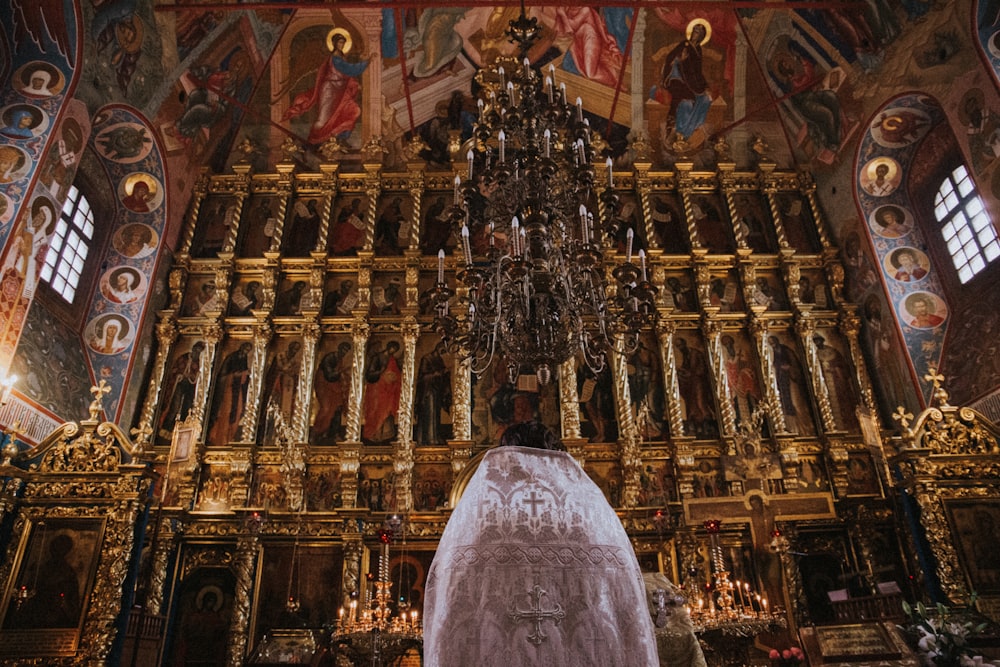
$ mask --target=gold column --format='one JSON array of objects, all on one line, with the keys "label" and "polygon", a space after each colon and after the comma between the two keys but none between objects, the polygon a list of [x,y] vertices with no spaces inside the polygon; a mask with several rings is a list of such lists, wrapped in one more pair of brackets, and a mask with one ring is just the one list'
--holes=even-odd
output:
[{"label": "gold column", "polygon": [[735,414],[729,394],[729,389],[722,358],[721,345],[721,323],[710,318],[709,314],[705,314],[702,319],[701,326],[706,342],[706,351],[710,364],[714,381],[715,396],[720,408],[720,414],[722,418],[723,435],[728,436],[734,435],[736,430],[735,421]]},{"label": "gold column", "polygon": [[693,180],[691,176],[691,171],[693,168],[693,163],[687,162],[680,162],[675,165],[678,171],[678,187],[681,194],[685,218],[692,250],[697,254],[699,250],[704,250],[694,219],[693,209],[691,199],[691,193],[693,189]]},{"label": "gold column", "polygon": [[365,352],[370,331],[370,327],[363,317],[356,317],[351,327],[353,360],[351,378],[351,385],[349,393],[345,442],[359,443],[361,439],[361,408],[363,395],[365,362]]},{"label": "gold column", "polygon": [[765,380],[765,405],[776,434],[780,435],[789,433],[781,404],[781,400],[774,363],[772,350],[767,340],[769,327],[769,322],[762,314],[755,312],[751,318],[749,328],[754,340],[761,363],[762,376]]},{"label": "gold column", "polygon": [[581,431],[579,407],[579,397],[577,388],[576,367],[575,358],[571,358],[559,365],[559,377],[561,429],[562,440],[581,440]]},{"label": "gold column", "polygon": [[667,415],[672,438],[684,437],[683,413],[681,408],[682,402],[680,395],[674,346],[674,337],[676,330],[676,326],[673,321],[661,316],[656,325],[656,335],[660,346],[661,362],[667,407]]},{"label": "gold column", "polygon": [[254,574],[258,550],[258,537],[253,534],[245,534],[238,537],[234,563],[236,580],[227,651],[227,667],[243,667],[250,629],[250,613],[254,581]]},{"label": "gold column", "polygon": [[805,352],[813,392],[819,406],[824,429],[827,432],[834,432],[839,430],[833,412],[827,387],[817,353],[815,343],[811,340],[815,329],[815,323],[808,312],[804,311],[796,314],[795,331],[799,336],[802,348]]},{"label": "gold column", "polygon": [[641,489],[640,475],[642,468],[642,462],[640,452],[640,440],[632,414],[629,387],[627,361],[625,354],[625,342],[623,336],[616,336],[615,341],[615,348],[609,355],[614,378],[615,394],[619,420],[619,452],[623,475],[622,501],[625,507],[636,507]]},{"label": "gold column", "polygon": [[412,485],[414,452],[412,420],[415,390],[416,352],[417,341],[421,327],[412,314],[405,317],[402,329],[403,339],[403,360],[400,401],[398,411],[398,429],[394,460],[395,485],[400,510],[406,512],[412,507],[411,493]]},{"label": "gold column", "polygon": [[237,437],[241,442],[251,442],[256,440],[258,420],[257,408],[262,392],[264,375],[266,371],[267,351],[271,338],[272,330],[270,324],[264,320],[255,323],[252,328],[253,334],[251,356],[249,361],[250,373],[247,390],[246,407],[242,416]]},{"label": "gold column", "polygon": [[363,244],[362,248],[366,251],[371,251],[373,246],[374,234],[374,229],[376,220],[377,208],[381,188],[380,165],[365,164],[364,167],[366,174],[364,181],[368,207],[365,217],[365,223],[366,225]]},{"label": "gold column", "polygon": [[184,234],[180,242],[176,260],[180,262],[189,256],[195,232],[200,209],[208,190],[211,180],[207,168],[203,168],[196,182],[187,221],[184,228]]},{"label": "gold column", "polygon": [[138,453],[148,452],[152,445],[150,436],[153,432],[153,420],[160,398],[167,362],[178,333],[173,311],[164,311],[161,315],[162,319],[156,324],[157,353],[150,376],[150,389],[145,398],[134,441]]},{"label": "gold column", "polygon": [[855,369],[855,377],[858,384],[863,402],[870,414],[877,414],[877,409],[870,377],[859,343],[860,320],[857,314],[857,305],[842,304],[840,308],[839,329],[846,339],[848,343],[850,355]]},{"label": "gold column", "polygon": [[248,195],[250,182],[250,165],[237,163],[232,167],[235,174],[233,193],[236,199],[234,212],[227,230],[220,256],[232,258],[234,251],[242,214],[243,206]]},{"label": "gold column", "polygon": [[771,163],[761,163],[758,167],[761,173],[762,188],[766,198],[771,215],[779,248],[783,251],[791,249],[788,241],[776,195],[777,189],[777,183],[774,177],[775,164]]},{"label": "gold column", "polygon": [[202,425],[204,424],[205,414],[214,366],[214,362],[222,336],[222,329],[216,321],[200,328],[200,337],[206,342],[199,366],[192,405],[186,421],[197,425],[196,432],[200,434]]},{"label": "gold column", "polygon": [[731,225],[735,240],[737,249],[742,250],[748,249],[747,236],[744,230],[739,223],[739,218],[733,194],[736,184],[736,179],[734,173],[736,165],[732,162],[726,163],[720,163],[718,165],[720,183],[723,191],[727,207],[730,215]]},{"label": "gold column", "polygon": [[[315,373],[317,344],[321,334],[320,325],[314,321],[307,321],[303,326],[303,345],[296,391],[297,396],[292,417],[291,432],[292,438],[298,443],[308,443],[309,420],[311,405],[313,378]],[[314,318],[317,313],[311,313]]]},{"label": "gold column", "polygon": [[287,158],[275,166],[278,173],[277,192],[282,202],[275,214],[275,223],[270,246],[265,253],[266,257],[270,254],[276,257],[280,249],[282,241],[284,228],[292,197],[292,185],[294,164]]}]

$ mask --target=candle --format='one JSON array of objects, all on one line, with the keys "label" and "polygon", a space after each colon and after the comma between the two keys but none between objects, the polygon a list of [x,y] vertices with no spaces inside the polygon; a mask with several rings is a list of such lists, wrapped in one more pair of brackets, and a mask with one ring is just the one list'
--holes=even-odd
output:
[{"label": "candle", "polygon": [[520,255],[518,246],[519,238],[519,219],[515,216],[512,221],[511,228],[511,239],[512,253],[516,258]]},{"label": "candle", "polygon": [[501,130],[498,134],[499,146],[499,160],[502,164],[505,160],[505,146],[506,136],[505,131]]},{"label": "candle", "polygon": [[469,238],[469,229],[466,223],[464,224],[461,230],[464,257],[467,265],[472,265],[472,259]]},{"label": "candle", "polygon": [[613,164],[612,159],[609,155],[606,160],[608,186],[608,188],[614,188],[613,175],[613,170],[612,166]]},{"label": "candle", "polygon": [[544,138],[544,157],[549,159],[550,155],[551,135],[551,131],[548,129],[546,129],[543,134]]},{"label": "candle", "polygon": [[553,80],[550,76],[546,76],[545,81],[545,88],[548,98],[549,103],[552,104],[554,100],[554,89]]},{"label": "candle", "polygon": [[443,285],[444,281],[444,263],[445,253],[444,249],[440,249],[438,255],[438,283]]},{"label": "candle", "polygon": [[529,60],[526,56],[523,61],[523,71],[526,78],[529,74],[530,70],[530,62]]},{"label": "candle", "polygon": [[626,249],[626,263],[631,263],[632,255],[633,243],[633,239],[634,233],[631,227],[627,230]]},{"label": "candle", "polygon": [[478,116],[478,120],[482,120],[485,105],[483,99],[477,99]]},{"label": "candle", "polygon": [[587,216],[587,210],[585,205],[581,204],[579,209],[581,228],[581,237],[584,243],[589,243]]},{"label": "candle", "polygon": [[[467,152],[468,172],[468,179],[471,181],[473,177],[474,163],[474,153],[472,149]],[[482,102],[480,99],[480,105]]]},{"label": "candle", "polygon": [[566,88],[565,83],[560,83],[560,91],[561,103],[565,103],[567,98],[566,95]]},{"label": "candle", "polygon": [[646,257],[645,251],[641,248],[638,252],[640,260],[641,268],[641,280],[646,283],[647,280]]},{"label": "candle", "polygon": [[505,87],[505,71],[503,67],[499,67],[498,69],[498,73],[501,87]]},{"label": "candle", "polygon": [[458,205],[460,201],[460,189],[461,181],[460,176],[456,175],[454,179],[454,204]]},{"label": "candle", "polygon": [[577,120],[582,123],[583,121],[583,106],[581,97],[576,97],[577,116]]},{"label": "candle", "polygon": [[487,230],[489,241],[489,247],[492,248],[494,247],[494,243],[493,224],[489,223],[487,226]]}]

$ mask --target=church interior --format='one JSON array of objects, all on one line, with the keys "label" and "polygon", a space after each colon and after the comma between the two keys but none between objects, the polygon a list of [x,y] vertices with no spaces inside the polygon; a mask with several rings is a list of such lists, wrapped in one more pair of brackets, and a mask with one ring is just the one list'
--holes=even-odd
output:
[{"label": "church interior", "polygon": [[[620,521],[645,584],[651,626],[663,665],[1000,665],[1000,2],[993,0],[860,0],[588,3],[298,2],[121,0],[0,0],[0,434],[0,665],[433,665],[423,651],[435,553],[478,469],[503,438],[558,442]],[[572,630],[556,588],[534,585],[501,615],[542,652]],[[518,511],[527,524],[553,510],[532,492]],[[580,665],[557,651],[550,664]]]}]

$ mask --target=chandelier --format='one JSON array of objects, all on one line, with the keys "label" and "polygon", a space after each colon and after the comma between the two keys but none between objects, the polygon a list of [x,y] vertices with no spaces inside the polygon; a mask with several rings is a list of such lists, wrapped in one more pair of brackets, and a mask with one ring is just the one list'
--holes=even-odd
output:
[{"label": "chandelier", "polygon": [[461,240],[461,262],[454,287],[445,282],[443,250],[439,252],[437,284],[431,289],[438,331],[451,352],[470,360],[473,373],[482,374],[498,355],[506,361],[512,379],[529,367],[542,385],[548,383],[556,366],[578,355],[596,373],[604,367],[606,351],[622,340],[625,352],[635,349],[640,329],[654,320],[656,288],[648,281],[643,250],[633,255],[633,230],[627,229],[624,257],[607,277],[603,252],[619,239],[623,226],[620,197],[615,193],[611,157],[607,158],[607,184],[596,186],[595,147],[580,98],[573,106],[567,102],[565,84],[556,85],[554,66],[544,76],[532,66],[526,54],[538,35],[537,19],[527,17],[522,0],[520,17],[510,22],[509,39],[520,46],[520,58],[502,58],[476,76],[481,84],[477,119],[464,177],[456,175],[453,204],[447,213]]}]

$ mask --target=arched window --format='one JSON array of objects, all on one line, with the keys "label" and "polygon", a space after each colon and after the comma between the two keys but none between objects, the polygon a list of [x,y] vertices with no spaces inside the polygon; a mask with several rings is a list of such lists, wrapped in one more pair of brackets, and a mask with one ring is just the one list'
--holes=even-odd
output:
[{"label": "arched window", "polygon": [[1000,240],[989,215],[965,166],[960,165],[945,177],[939,188],[934,201],[935,217],[941,225],[940,230],[961,283],[966,283],[1000,255]]},{"label": "arched window", "polygon": [[94,235],[94,215],[89,202],[75,185],[70,188],[49,246],[44,265],[41,272],[41,279],[46,282],[69,303],[73,302]]}]

